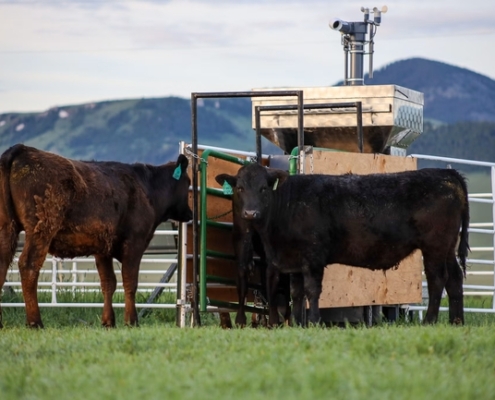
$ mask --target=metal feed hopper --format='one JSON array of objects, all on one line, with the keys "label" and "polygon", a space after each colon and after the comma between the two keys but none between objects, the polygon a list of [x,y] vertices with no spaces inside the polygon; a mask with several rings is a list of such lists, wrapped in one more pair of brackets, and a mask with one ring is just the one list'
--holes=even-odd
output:
[{"label": "metal feed hopper", "polygon": [[[303,90],[304,104],[356,103],[361,101],[362,107],[363,141],[363,153],[405,154],[405,150],[423,131],[423,93],[395,85],[377,85],[375,86],[350,86],[297,88],[292,90]],[[349,107],[306,109],[304,113],[304,145],[353,152],[360,152],[356,126],[356,107]],[[297,110],[268,110],[261,112],[260,125],[262,135],[289,154],[297,145]],[[296,104],[293,99],[272,97],[266,98],[253,98],[253,129],[255,128],[254,107],[290,104]]]}]

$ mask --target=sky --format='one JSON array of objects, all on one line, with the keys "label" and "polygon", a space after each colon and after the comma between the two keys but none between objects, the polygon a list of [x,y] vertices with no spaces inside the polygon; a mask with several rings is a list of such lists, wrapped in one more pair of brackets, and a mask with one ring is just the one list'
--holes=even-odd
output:
[{"label": "sky", "polygon": [[[344,56],[340,33],[329,28],[329,23],[336,18],[351,22],[363,22],[361,7],[388,7],[375,36],[374,70],[397,61],[417,56],[469,69],[495,80],[495,0],[454,1],[450,0],[389,0],[379,4],[367,4],[362,1],[303,0],[143,0],[139,1],[129,0],[0,0],[0,113],[44,111],[53,107],[109,100],[174,96],[189,98],[192,92],[244,91],[254,88],[307,87],[333,85],[344,78]],[[364,64],[368,73],[368,56]]]}]

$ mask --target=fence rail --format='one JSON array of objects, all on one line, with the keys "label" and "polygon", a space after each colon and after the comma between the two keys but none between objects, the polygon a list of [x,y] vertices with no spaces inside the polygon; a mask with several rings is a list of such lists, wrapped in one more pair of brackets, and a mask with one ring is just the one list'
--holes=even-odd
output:
[{"label": "fence rail", "polygon": [[[39,307],[103,307],[103,303],[95,303],[61,302],[57,299],[63,290],[88,293],[100,292],[100,283],[94,257],[81,257],[65,260],[51,256],[46,258],[44,265],[40,272],[40,278],[38,284],[38,293],[51,293],[51,300],[47,302],[39,302]],[[166,274],[170,265],[178,263],[178,256],[177,247],[173,252],[159,257],[155,254],[145,253],[141,261],[140,276],[138,283],[138,293],[145,295],[136,297],[136,308],[177,308],[176,302],[170,303],[163,302],[152,304],[145,302],[140,303],[138,300],[145,297],[158,287],[171,293],[177,293],[177,282],[163,283],[159,279]],[[4,287],[9,287],[16,293],[21,293],[21,286],[19,270],[17,269],[18,255],[13,260],[13,267],[9,269]],[[166,236],[172,236],[175,240],[180,232],[176,229],[159,229],[154,233],[154,238]],[[123,287],[119,263],[113,262],[118,265],[114,269],[117,279],[117,286],[116,293],[123,293]],[[24,302],[1,302],[2,307],[24,307]],[[117,308],[123,308],[126,304],[117,302],[112,305]]]}]

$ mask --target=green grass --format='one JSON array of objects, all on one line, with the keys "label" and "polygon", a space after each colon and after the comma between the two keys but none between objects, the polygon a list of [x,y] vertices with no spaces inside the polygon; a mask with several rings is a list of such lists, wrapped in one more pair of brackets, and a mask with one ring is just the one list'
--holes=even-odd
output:
[{"label": "green grass", "polygon": [[[102,308],[98,307],[77,308],[65,307],[46,307],[40,306],[41,317],[45,327],[100,327]],[[103,297],[101,292],[80,293],[76,292],[75,297],[70,290],[59,290],[57,293],[57,302],[62,303],[103,303]],[[148,309],[141,320],[141,324],[165,324],[171,326],[175,326],[175,321],[176,313],[175,309]],[[23,307],[2,307],[2,314],[4,327],[9,328],[21,327],[25,325],[25,311]],[[13,295],[4,292],[2,299],[2,303],[23,303],[22,295],[18,293]],[[175,304],[176,300],[175,294],[169,292],[165,292],[154,302],[159,303],[164,303]],[[122,326],[124,319],[123,315],[124,311],[123,308],[114,308],[117,326]],[[51,293],[39,293],[38,296],[39,303],[51,303]],[[123,293],[116,293],[113,297],[113,303],[124,303]],[[145,303],[147,299],[147,295],[138,293],[135,300],[139,303]],[[138,313],[142,310],[139,307]]]},{"label": "green grass", "polygon": [[[160,398],[175,399],[254,399],[263,398],[286,399],[432,399],[489,399],[495,392],[495,363],[492,358],[495,351],[495,320],[492,315],[467,314],[465,327],[453,327],[444,323],[446,316],[443,312],[441,322],[434,326],[422,326],[416,323],[385,324],[371,328],[318,328],[242,329],[222,330],[210,314],[205,327],[180,329],[173,326],[173,311],[154,311],[141,320],[141,328],[122,328],[122,310],[116,309],[119,328],[107,330],[99,326],[100,309],[59,309],[43,308],[42,313],[46,328],[42,330],[31,330],[24,327],[24,309],[6,308],[4,312],[5,327],[0,333],[0,391],[2,399],[85,399],[90,398],[109,399]],[[467,306],[480,307],[482,299]]]},{"label": "green grass", "polygon": [[220,399],[243,399],[272,398],[295,399],[318,398],[351,399],[414,399],[425,398],[488,399],[495,393],[495,366],[492,355],[495,350],[494,326],[452,327],[441,324],[434,327],[413,326],[384,326],[371,329],[359,328],[339,329],[301,328],[265,330],[237,329],[227,331],[214,327],[183,329],[152,325],[134,329],[105,330],[91,327],[49,328],[42,331],[33,331],[23,328],[3,329],[0,342],[0,391],[3,399],[84,399],[88,398],[113,399],[141,398]]}]

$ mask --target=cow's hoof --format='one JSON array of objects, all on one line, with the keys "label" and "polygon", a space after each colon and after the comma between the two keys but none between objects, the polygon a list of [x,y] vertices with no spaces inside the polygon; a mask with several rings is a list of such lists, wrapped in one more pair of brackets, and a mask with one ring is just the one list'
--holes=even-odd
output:
[{"label": "cow's hoof", "polygon": [[267,319],[265,315],[257,314],[253,313],[252,315],[251,326],[253,328],[263,327],[267,327]]},{"label": "cow's hoof", "polygon": [[43,329],[44,327],[42,322],[40,321],[36,321],[38,322],[27,322],[26,325],[28,328],[33,329]]},{"label": "cow's hoof", "polygon": [[235,321],[236,326],[243,328],[245,327],[247,323],[246,316],[244,315],[237,315]]},{"label": "cow's hoof", "polygon": [[110,328],[115,328],[116,326],[115,322],[102,322],[101,324],[103,328],[112,329]]},{"label": "cow's hoof", "polygon": [[222,329],[232,329],[232,322],[230,317],[230,313],[221,313],[219,314],[220,320],[220,325]]},{"label": "cow's hoof", "polygon": [[125,321],[125,326],[132,328],[137,327],[139,327],[138,320],[136,319],[137,320]]}]

